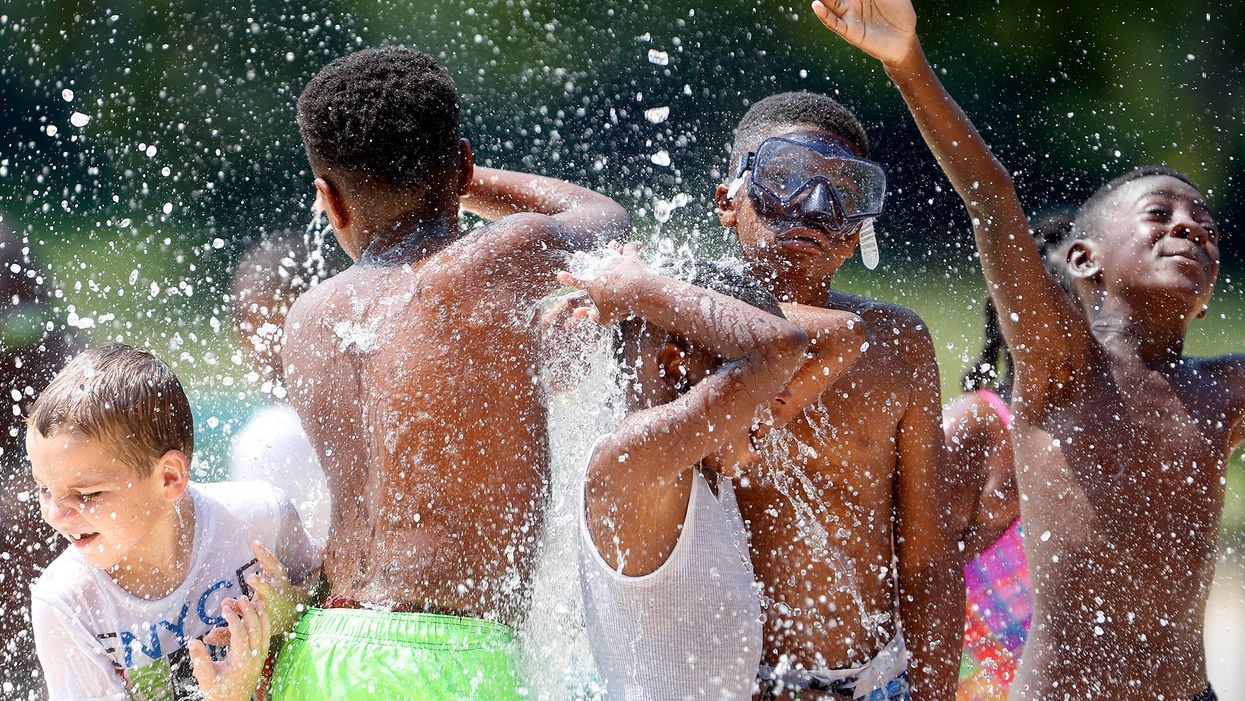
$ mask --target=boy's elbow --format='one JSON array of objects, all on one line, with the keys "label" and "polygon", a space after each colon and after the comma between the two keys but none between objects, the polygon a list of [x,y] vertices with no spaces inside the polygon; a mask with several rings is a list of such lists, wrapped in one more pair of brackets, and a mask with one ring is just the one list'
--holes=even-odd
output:
[{"label": "boy's elbow", "polygon": [[810,338],[807,332],[799,326],[793,323],[784,321],[775,329],[770,344],[774,354],[785,360],[801,358],[806,351],[810,343]]},{"label": "boy's elbow", "polygon": [[842,335],[842,354],[846,357],[854,360],[862,354],[867,338],[866,326],[864,320],[856,315],[852,315],[852,319],[848,321]]},{"label": "boy's elbow", "polygon": [[613,241],[625,242],[629,239],[632,226],[629,214],[622,206],[605,196],[597,194],[592,201],[584,204],[563,218],[563,222],[567,224],[571,241],[567,247],[573,250],[585,250],[597,248]]}]

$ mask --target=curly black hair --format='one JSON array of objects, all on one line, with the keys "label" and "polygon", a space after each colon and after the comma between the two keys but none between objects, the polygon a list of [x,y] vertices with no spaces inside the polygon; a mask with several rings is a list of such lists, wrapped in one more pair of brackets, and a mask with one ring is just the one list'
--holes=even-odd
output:
[{"label": "curly black hair", "polygon": [[409,188],[422,184],[455,162],[459,149],[461,106],[451,75],[431,57],[403,46],[366,49],[331,61],[307,85],[297,101],[298,124],[313,169],[344,170],[368,180],[375,178],[387,186]]},{"label": "curly black hair", "polygon": [[736,127],[731,158],[732,165],[738,161],[739,157],[755,149],[765,135],[777,127],[804,124],[813,125],[845,140],[859,156],[867,158],[870,154],[869,142],[863,127],[854,113],[848,108],[830,97],[816,93],[804,91],[774,94],[753,104]]},{"label": "curly black hair", "polygon": [[1094,223],[1113,193],[1125,184],[1147,177],[1168,176],[1183,182],[1201,193],[1201,188],[1188,176],[1170,167],[1158,165],[1147,165],[1135,168],[1113,179],[1096,190],[1077,211],[1071,233],[1076,240],[1094,237]]}]

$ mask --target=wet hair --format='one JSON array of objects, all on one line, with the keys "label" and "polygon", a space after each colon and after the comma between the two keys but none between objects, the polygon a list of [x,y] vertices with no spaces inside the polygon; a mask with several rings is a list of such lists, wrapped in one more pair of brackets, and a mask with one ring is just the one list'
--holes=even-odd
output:
[{"label": "wet hair", "polygon": [[1099,218],[1114,192],[1128,183],[1147,177],[1167,176],[1180,180],[1200,192],[1200,187],[1188,176],[1170,167],[1158,165],[1148,165],[1135,168],[1111,180],[1094,192],[1076,212],[1071,235],[1078,240],[1095,237],[1095,223]]},{"label": "wet hair", "polygon": [[868,139],[863,127],[856,116],[850,109],[828,96],[810,92],[788,92],[769,96],[753,104],[740,121],[735,130],[731,158],[732,167],[742,155],[755,149],[767,134],[777,128],[803,124],[812,125],[843,139],[862,157],[869,158],[870,150]]},{"label": "wet hair", "polygon": [[[658,273],[704,289],[734,298],[761,310],[780,317],[784,316],[778,301],[762,284],[737,267],[706,261],[690,261],[671,266],[667,266],[657,269]],[[633,317],[618,323],[615,336],[616,357],[621,365],[625,365],[625,349],[629,346],[634,348],[642,333],[646,321]]]},{"label": "wet hair", "polygon": [[[996,387],[999,383],[1010,379],[1012,359],[1001,330],[997,308],[991,296],[987,293],[982,304],[982,314],[984,325],[982,346],[976,363],[967,369],[961,378],[961,388],[967,392]],[[1062,208],[1047,215],[1036,222],[1033,227],[1033,233],[1046,270],[1066,292],[1071,293],[1071,282],[1066,272],[1066,263],[1057,256],[1064,244],[1071,240],[1074,216],[1071,208]]]},{"label": "wet hair", "polygon": [[180,451],[190,458],[194,447],[193,420],[189,402],[180,382],[169,366],[150,352],[121,344],[110,344],[80,353],[62,369],[35,401],[26,426],[45,438],[58,431],[76,431],[107,446],[124,463],[134,468],[140,477],[149,477],[157,460],[170,450]]},{"label": "wet hair", "polygon": [[427,54],[401,47],[370,48],[336,59],[325,66],[305,87],[297,102],[298,123],[312,168],[343,171],[372,186],[412,189],[445,174],[447,168],[455,163],[459,150],[461,108],[454,82],[448,72]]}]

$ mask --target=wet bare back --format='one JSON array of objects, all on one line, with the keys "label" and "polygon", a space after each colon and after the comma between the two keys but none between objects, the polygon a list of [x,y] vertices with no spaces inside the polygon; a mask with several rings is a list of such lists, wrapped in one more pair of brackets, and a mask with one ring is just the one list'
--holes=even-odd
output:
[{"label": "wet bare back", "polygon": [[[902,455],[911,463],[923,463],[929,472],[909,471],[909,485],[937,479],[942,436],[938,427],[937,374],[928,333],[915,315],[900,307],[832,292],[829,308],[853,312],[865,320],[867,347],[861,356],[819,400],[782,430],[774,432],[763,452],[764,460],[748,487],[736,490],[740,505],[751,530],[753,563],[766,605],[765,664],[776,666],[784,655],[795,668],[843,668],[867,663],[895,633],[899,606],[895,578],[896,538],[906,516],[909,528],[926,519],[937,520],[946,490],[931,488],[924,501],[901,489]],[[908,551],[913,567],[923,554]]]},{"label": "wet bare back", "polygon": [[381,604],[411,602],[428,609],[514,621],[520,612],[539,533],[548,466],[545,406],[536,382],[537,340],[535,321],[537,299],[552,287],[553,274],[563,259],[548,244],[559,235],[551,217],[519,214],[473,232],[425,260],[405,265],[358,264],[302,297],[289,317],[285,355],[292,397],[320,456],[333,495],[332,528],[324,564],[332,595]]}]

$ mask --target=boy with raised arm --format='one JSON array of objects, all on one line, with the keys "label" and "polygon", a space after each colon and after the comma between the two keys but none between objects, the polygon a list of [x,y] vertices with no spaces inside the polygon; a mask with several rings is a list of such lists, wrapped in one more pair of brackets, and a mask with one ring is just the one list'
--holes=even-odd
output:
[{"label": "boy with raised arm", "polygon": [[[760,606],[749,560],[747,537],[734,495],[732,479],[752,462],[753,423],[760,409],[769,407],[802,363],[810,335],[783,317],[778,301],[757,282],[741,272],[701,262],[661,272],[649,272],[635,256],[633,243],[601,273],[585,280],[565,274],[563,281],[587,290],[601,324],[618,324],[618,354],[625,368],[627,416],[618,428],[598,441],[590,458],[583,487],[581,567],[588,637],[610,699],[732,701],[751,697],[762,649]],[[848,313],[821,310],[817,323],[819,368],[786,392],[796,395],[809,383],[830,384],[859,353],[859,319]]]},{"label": "boy with raised arm", "polygon": [[[273,685],[275,698],[335,699],[365,688],[370,696],[430,699],[510,699],[520,694],[512,657],[513,629],[525,611],[548,476],[546,409],[538,382],[537,301],[553,288],[568,251],[620,236],[629,227],[626,213],[608,198],[555,179],[473,167],[470,146],[460,136],[460,107],[453,82],[445,70],[425,54],[402,48],[368,49],[331,62],[308,84],[298,101],[298,118],[321,205],[341,246],[357,264],[302,295],[287,318],[284,357],[289,394],[315,447],[333,496],[325,565],[329,597],[304,617],[278,663]],[[474,231],[460,228],[459,206],[500,221]]]},{"label": "boy with raised arm", "polygon": [[1182,351],[1188,324],[1205,311],[1219,267],[1218,228],[1199,191],[1186,176],[1166,168],[1139,168],[1103,186],[1078,212],[1066,258],[1079,310],[1045,270],[1009,175],[941,85],[922,53],[909,0],[855,1],[813,6],[827,26],[881,61],[908,104],[930,148],[968,208],[984,270],[1015,365],[1013,442],[1034,596],[1034,622],[1011,697],[1015,699],[1097,698],[1118,700],[1217,698],[1207,683],[1203,639],[1205,605],[1213,574],[1227,458],[1245,436],[1245,357],[1186,358]]},{"label": "boy with raised arm", "polygon": [[763,461],[738,491],[741,509],[751,528],[753,561],[765,604],[765,651],[760,676],[767,698],[808,698],[824,692],[856,698],[904,698],[911,683],[923,699],[950,699],[954,693],[964,599],[961,559],[950,523],[951,481],[944,470],[937,367],[928,331],[916,314],[897,306],[832,291],[832,276],[860,244],[867,263],[877,263],[870,219],[881,214],[886,180],[879,165],[868,160],[868,139],[852,112],[828,97],[805,92],[770,96],[752,106],[735,131],[732,182],[718,186],[719,221],[734,230],[751,271],[782,301],[803,307],[848,311],[860,316],[865,345],[861,358],[828,389],[792,403],[798,417],[763,444]]}]

